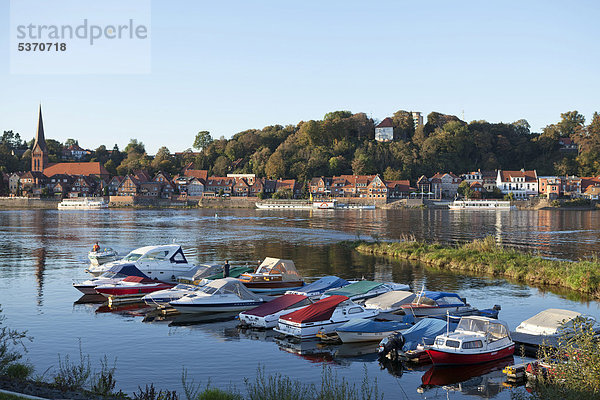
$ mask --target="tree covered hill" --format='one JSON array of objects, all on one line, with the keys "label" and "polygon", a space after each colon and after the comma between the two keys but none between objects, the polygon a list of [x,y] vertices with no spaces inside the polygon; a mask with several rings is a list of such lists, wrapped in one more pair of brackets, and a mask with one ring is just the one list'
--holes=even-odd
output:
[{"label": "tree covered hill", "polygon": [[[198,132],[194,145],[200,152],[187,151],[173,155],[165,145],[153,156],[147,155],[143,143],[133,138],[123,152],[115,145],[111,151],[101,145],[86,160],[102,162],[110,173],[122,175],[137,169],[162,170],[175,174],[191,161],[196,169],[207,169],[211,175],[222,176],[228,173],[253,173],[260,177],[281,178],[294,178],[304,181],[316,176],[328,176],[344,174],[381,174],[386,180],[409,179],[413,182],[423,174],[429,176],[439,171],[461,173],[479,169],[483,170],[504,169],[537,169],[538,175],[569,174],[587,176],[600,175],[600,115],[595,113],[590,124],[586,126],[584,117],[576,111],[563,113],[559,122],[549,125],[539,133],[532,133],[526,120],[520,120],[510,124],[481,121],[464,122],[455,116],[433,112],[429,114],[425,125],[415,129],[411,113],[401,110],[393,114],[394,142],[381,143],[374,140],[375,122],[365,114],[342,111],[327,113],[322,120],[303,121],[294,126],[273,125],[260,129],[251,129],[236,134],[230,139],[213,140],[207,131]],[[6,130],[0,141],[0,171],[30,170],[30,143],[21,142],[19,135]],[[47,139],[51,162],[60,161],[65,147],[69,144]],[[560,138],[569,138],[579,145],[579,151],[565,151]]]}]

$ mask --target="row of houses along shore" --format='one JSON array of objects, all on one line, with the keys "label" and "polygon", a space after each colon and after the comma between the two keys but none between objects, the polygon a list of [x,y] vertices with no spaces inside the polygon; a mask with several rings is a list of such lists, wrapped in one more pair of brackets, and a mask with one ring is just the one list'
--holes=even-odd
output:
[{"label": "row of houses along shore", "polygon": [[437,199],[453,199],[457,197],[459,186],[463,181],[468,185],[471,198],[479,198],[508,196],[517,200],[541,196],[549,199],[564,198],[586,198],[598,201],[600,194],[600,177],[552,176],[538,176],[536,170],[515,170],[473,171],[459,176],[451,172],[437,173],[430,177],[422,176],[413,185],[407,180],[385,180],[379,175],[344,175],[329,177],[316,177],[307,182],[300,182],[294,179],[270,179],[257,177],[253,174],[229,174],[225,177],[208,176],[208,171],[193,169],[191,163],[175,176],[160,171],[151,177],[146,170],[135,171],[125,176],[111,176],[100,162],[65,162],[52,164],[48,162],[48,149],[45,141],[42,116],[40,108],[38,126],[32,153],[32,164],[31,171],[8,174],[2,173],[1,177],[11,196],[65,198],[99,196],[179,200],[207,197],[308,198],[364,198],[382,201],[410,198]]},{"label": "row of houses along shore", "polygon": [[451,172],[437,173],[430,177],[422,176],[413,185],[407,180],[385,180],[379,175],[345,175],[313,178],[308,182],[300,182],[294,179],[280,179],[276,180],[257,177],[253,174],[229,174],[225,177],[208,176],[208,171],[193,169],[188,165],[180,174],[173,176],[161,171],[152,176],[142,170],[123,176],[110,176],[100,163],[62,163],[51,165],[41,171],[17,172],[1,176],[11,196],[65,198],[99,196],[126,196],[134,198],[147,198],[181,200],[207,197],[306,198],[310,196],[315,199],[332,198],[365,198],[386,201],[409,198],[438,199],[457,199],[460,184],[465,181],[470,189],[470,197],[474,199],[503,196],[518,200],[540,196],[551,200],[559,198],[585,198],[599,201],[600,191],[600,177],[552,176],[538,176],[536,170],[519,170],[473,171],[459,176]]}]

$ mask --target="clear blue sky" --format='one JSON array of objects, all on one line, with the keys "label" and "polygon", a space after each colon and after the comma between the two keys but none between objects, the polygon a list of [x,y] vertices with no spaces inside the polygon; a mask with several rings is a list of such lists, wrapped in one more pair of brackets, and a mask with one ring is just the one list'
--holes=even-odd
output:
[{"label": "clear blue sky", "polygon": [[[497,2],[467,1],[306,1],[300,2],[258,1],[205,2],[177,0],[152,2],[152,74],[142,75],[10,75],[7,50],[0,59],[0,130],[15,130],[28,139],[34,135],[38,102],[42,102],[47,137],[62,141],[75,137],[83,147],[94,148],[101,144],[124,147],[132,137],[142,141],[151,154],[164,144],[173,152],[189,148],[198,130],[209,130],[213,137],[229,137],[242,130],[276,124],[295,124],[301,120],[318,119],[331,110],[362,111],[379,120],[400,109],[454,114],[469,121],[482,119],[492,122],[511,122],[525,117],[535,131],[559,120],[561,112],[577,109],[589,121],[594,111],[600,111],[598,102],[600,90],[600,4],[596,1],[511,1]],[[9,1],[0,1],[0,50],[8,48]]]}]

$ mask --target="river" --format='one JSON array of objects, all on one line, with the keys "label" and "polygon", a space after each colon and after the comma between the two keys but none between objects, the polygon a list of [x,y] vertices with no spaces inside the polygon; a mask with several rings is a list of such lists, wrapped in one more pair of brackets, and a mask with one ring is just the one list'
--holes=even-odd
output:
[{"label": "river", "polygon": [[568,308],[600,318],[599,303],[583,299],[571,293],[553,293],[495,278],[467,276],[430,270],[418,265],[358,254],[339,245],[339,241],[372,238],[396,240],[409,235],[423,240],[456,243],[491,235],[499,242],[554,258],[573,259],[589,257],[599,252],[600,223],[596,212],[563,210],[472,212],[427,209],[342,211],[216,210],[205,209],[165,210],[120,210],[86,211],[22,210],[0,211],[0,302],[8,327],[27,331],[32,338],[26,357],[35,363],[38,375],[58,363],[58,354],[78,360],[80,344],[84,354],[90,354],[94,366],[105,355],[117,363],[117,386],[128,393],[153,382],[156,387],[180,390],[183,368],[194,381],[225,388],[232,386],[243,392],[245,378],[253,379],[260,364],[267,374],[280,372],[306,382],[319,383],[324,363],[340,376],[360,385],[366,368],[370,378],[375,377],[386,398],[441,398],[474,395],[504,399],[510,398],[510,391],[503,387],[499,365],[495,371],[469,371],[479,377],[462,376],[464,371],[436,371],[435,378],[447,386],[419,388],[430,366],[401,372],[381,368],[370,346],[345,346],[320,347],[313,343],[294,346],[276,341],[270,333],[239,332],[236,321],[217,322],[179,326],[168,321],[143,322],[142,310],[109,310],[96,304],[76,304],[80,294],[71,285],[73,279],[86,279],[87,253],[95,241],[114,248],[122,254],[142,245],[181,243],[189,260],[204,263],[222,262],[226,259],[255,262],[267,256],[292,259],[301,273],[308,278],[334,274],[347,279],[361,278],[409,283],[412,287],[460,292],[474,306],[485,308],[498,304],[503,306],[499,316],[513,328],[521,321],[546,308]]}]

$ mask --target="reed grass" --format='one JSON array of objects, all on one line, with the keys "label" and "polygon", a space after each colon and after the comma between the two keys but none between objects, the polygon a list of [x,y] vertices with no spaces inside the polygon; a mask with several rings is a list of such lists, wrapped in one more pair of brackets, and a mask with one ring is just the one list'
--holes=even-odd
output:
[{"label": "reed grass", "polygon": [[361,253],[383,255],[417,261],[442,269],[460,271],[468,271],[500,277],[506,277],[535,286],[558,286],[582,293],[594,298],[600,298],[600,260],[595,257],[589,260],[571,261],[552,260],[499,245],[492,236],[476,240],[469,243],[453,246],[418,241],[411,236],[398,242],[369,242],[361,241],[347,243]]}]

